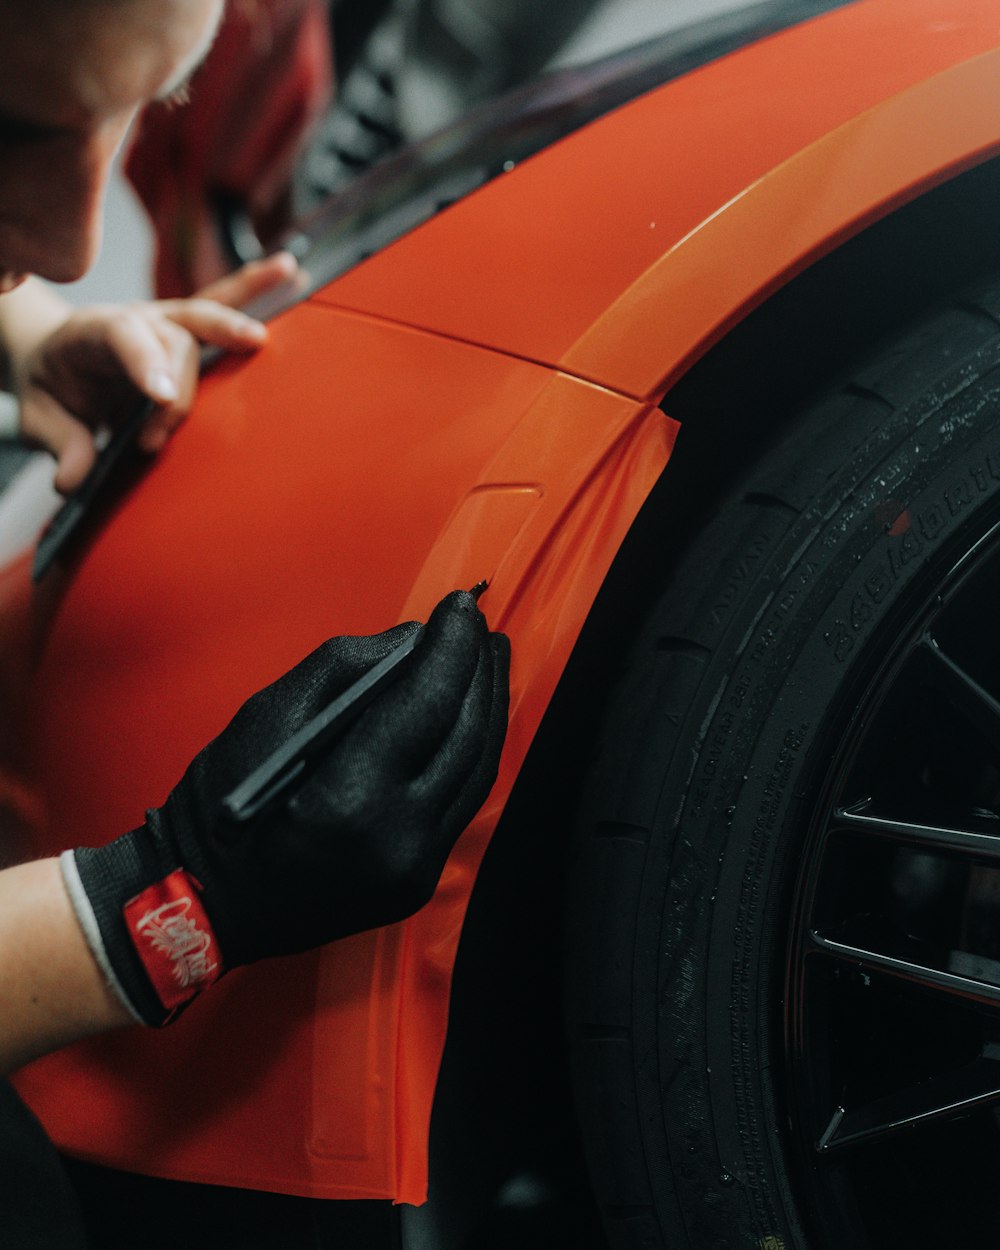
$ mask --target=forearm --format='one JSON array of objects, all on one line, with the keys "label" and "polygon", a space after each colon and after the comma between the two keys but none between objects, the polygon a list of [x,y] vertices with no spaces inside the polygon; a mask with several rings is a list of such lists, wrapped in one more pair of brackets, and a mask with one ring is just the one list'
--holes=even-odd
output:
[{"label": "forearm", "polygon": [[132,1018],[105,982],[78,924],[55,859],[47,859],[0,871],[0,1072],[10,1072],[35,1057],[90,1035],[130,1023]]},{"label": "forearm", "polygon": [[29,278],[21,287],[0,299],[0,382],[5,387],[11,387],[19,362],[23,360],[52,332],[65,321],[71,310],[70,305],[36,278]]}]

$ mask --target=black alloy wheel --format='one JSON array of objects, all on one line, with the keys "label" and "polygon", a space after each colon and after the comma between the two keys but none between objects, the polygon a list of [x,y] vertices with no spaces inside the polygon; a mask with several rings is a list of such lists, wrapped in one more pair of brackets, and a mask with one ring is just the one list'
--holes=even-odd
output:
[{"label": "black alloy wheel", "polygon": [[[953,566],[939,563],[906,630],[886,647],[886,656],[844,734],[842,750],[830,769],[796,879],[788,957],[786,1045],[790,1106],[814,1208],[840,1211],[839,1245],[883,1244],[897,1237],[907,1246],[994,1246],[1000,1233],[1000,1199],[992,1176],[1000,1159],[1000,681],[1000,648],[995,615],[1000,599],[1000,521],[983,528],[986,518],[966,535]],[[932,525],[935,518],[904,516],[898,525]]]},{"label": "black alloy wheel", "polygon": [[613,1250],[881,1250],[888,1245],[985,1250],[1000,1238],[1000,761],[1000,286],[976,290],[884,342],[835,389],[806,407],[781,442],[763,450],[737,491],[676,563],[663,558],[662,592],[628,660],[584,801],[570,905],[568,1015],[577,1097],[594,1185]]}]

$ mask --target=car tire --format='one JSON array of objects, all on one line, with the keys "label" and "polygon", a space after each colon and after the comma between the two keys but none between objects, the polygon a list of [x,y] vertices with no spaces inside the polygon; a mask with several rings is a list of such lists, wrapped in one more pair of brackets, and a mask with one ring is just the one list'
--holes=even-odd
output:
[{"label": "car tire", "polygon": [[1000,288],[983,287],[899,332],[797,417],[781,440],[769,447],[677,562],[650,550],[647,567],[663,589],[639,636],[604,727],[582,810],[571,881],[567,945],[567,1016],[576,1094],[592,1179],[613,1250],[861,1250],[869,1246],[987,1246],[1000,1236],[1000,1203],[992,1196],[1000,1143],[993,1107],[1000,1099],[1000,952],[990,927],[1000,829],[1000,640],[991,615],[1000,599]]}]

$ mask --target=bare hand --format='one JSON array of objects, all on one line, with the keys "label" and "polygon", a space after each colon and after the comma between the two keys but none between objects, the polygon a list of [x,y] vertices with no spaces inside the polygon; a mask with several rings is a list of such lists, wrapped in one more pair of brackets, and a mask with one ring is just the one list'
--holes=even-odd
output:
[{"label": "bare hand", "polygon": [[159,404],[139,438],[139,446],[150,453],[159,450],[190,409],[198,382],[200,344],[241,352],[256,350],[266,340],[266,327],[237,309],[267,291],[295,277],[297,266],[290,254],[280,254],[249,264],[188,298],[86,307],[72,313],[20,363],[17,372],[22,437],[49,450],[58,461],[53,485],[62,493],[70,493],[81,483],[95,460],[94,429],[114,425],[128,415],[138,396],[147,396]]}]

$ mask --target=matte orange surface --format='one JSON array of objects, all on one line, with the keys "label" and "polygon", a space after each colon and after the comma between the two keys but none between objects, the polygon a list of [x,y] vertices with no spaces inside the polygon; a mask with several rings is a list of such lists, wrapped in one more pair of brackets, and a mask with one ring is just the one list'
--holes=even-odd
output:
[{"label": "matte orange surface", "polygon": [[622,109],[454,207],[278,321],[267,350],[208,379],[192,419],[112,518],[79,566],[29,590],[26,559],[0,577],[0,693],[13,711],[0,747],[0,793],[23,826],[25,849],[39,851],[115,836],[165,795],[190,757],[246,696],[332,632],[369,632],[426,612],[450,588],[492,578],[482,608],[513,639],[513,720],[499,780],[487,807],[460,842],[433,902],[411,922],[306,956],[235,973],[163,1034],[123,1033],[38,1062],[19,1083],[61,1145],[81,1155],[156,1174],[322,1196],[423,1198],[429,1116],[446,1023],[451,967],[465,907],[482,852],[597,590],[628,526],[669,456],[676,427],[648,402],[683,365],[786,276],[895,203],[1000,146],[1000,13],[994,0],[864,0],[709,66]]},{"label": "matte orange surface", "polygon": [[[366,318],[306,305],[275,324],[268,350],[206,381],[197,413],[99,536],[79,567],[46,579],[32,596],[25,561],[7,572],[0,594],[8,632],[1,675],[7,707],[20,700],[16,742],[6,744],[7,778],[16,780],[31,853],[104,840],[140,822],[146,806],[161,801],[199,747],[222,728],[240,702],[331,634],[375,631],[428,612],[447,590],[491,578],[482,607],[514,639],[513,724],[497,796],[507,793],[589,602],[589,576],[579,582],[579,552],[607,568],[626,526],[667,459],[674,427],[660,412],[541,367]],[[164,1033],[128,1031],[43,1060],[21,1075],[20,1086],[63,1148],[87,1157],[168,1176],[326,1196],[423,1196],[427,1119],[443,1038],[450,969],[472,880],[500,806],[498,797],[465,835],[432,906],[409,924],[336,944],[323,953],[238,971]]]}]

